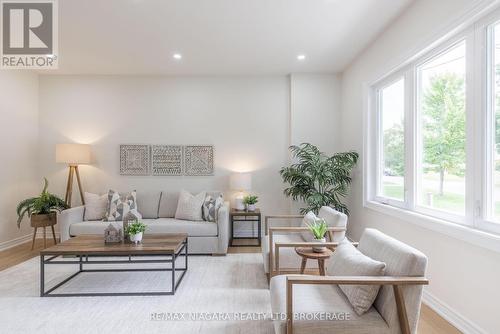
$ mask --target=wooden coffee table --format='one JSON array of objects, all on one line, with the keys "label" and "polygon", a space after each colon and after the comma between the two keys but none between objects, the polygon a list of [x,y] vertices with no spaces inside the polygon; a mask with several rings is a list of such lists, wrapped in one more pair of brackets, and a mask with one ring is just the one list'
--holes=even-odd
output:
[{"label": "wooden coffee table", "polygon": [[[46,249],[40,251],[40,297],[96,296],[174,295],[188,268],[188,237],[186,233],[173,234],[146,235],[141,244],[136,245],[131,243],[105,244],[103,235],[84,235],[78,236]],[[169,291],[145,292],[91,293],[51,293],[79,274],[86,272],[127,272],[129,271],[172,271],[171,289]],[[45,291],[45,268],[47,264],[70,265],[79,264],[79,270],[66,279]],[[122,268],[84,269],[85,265],[133,264],[149,264],[153,263],[170,264],[166,267],[156,268]],[[175,261],[180,256],[184,256],[184,267],[177,269]],[[63,256],[75,256],[76,260],[57,259]],[[118,259],[99,259],[99,257],[118,257]],[[159,258],[156,259],[140,259],[144,256]],[[180,278],[176,278],[176,272],[181,272]]]},{"label": "wooden coffee table", "polygon": [[312,247],[298,247],[294,249],[298,255],[302,257],[301,269],[300,270],[301,274],[304,274],[305,269],[308,259],[317,260],[318,262],[319,271],[321,276],[325,276],[325,268],[324,264],[325,260],[329,258],[333,253],[328,247],[325,251],[321,252],[314,252]]}]

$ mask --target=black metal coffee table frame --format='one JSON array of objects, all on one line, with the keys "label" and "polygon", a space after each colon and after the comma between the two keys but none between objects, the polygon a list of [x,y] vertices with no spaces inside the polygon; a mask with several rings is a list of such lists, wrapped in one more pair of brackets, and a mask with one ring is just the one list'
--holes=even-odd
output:
[{"label": "black metal coffee table frame", "polygon": [[[188,244],[186,238],[178,252],[161,254],[140,254],[128,255],[128,260],[89,260],[89,258],[108,257],[124,257],[123,255],[105,254],[105,253],[97,255],[75,254],[79,261],[66,261],[56,260],[60,255],[55,255],[45,258],[47,255],[40,255],[40,297],[73,297],[96,296],[145,296],[174,295],[188,268]],[[90,272],[138,272],[158,271],[172,271],[172,282],[170,291],[138,292],[95,293],[53,293],[53,291],[59,288],[81,273]],[[70,276],[46,291],[45,290],[45,264],[58,264],[62,265],[71,264],[79,264],[79,270]],[[107,264],[133,264],[136,263],[171,263],[170,268],[130,268],[108,269],[84,269],[84,265]],[[185,262],[183,268],[176,268],[175,262],[179,256],[184,256]],[[167,257],[167,259],[148,259],[144,260],[136,259],[132,257],[143,257],[145,256],[149,257],[158,256]],[[176,272],[182,272],[177,281],[176,277]]]}]

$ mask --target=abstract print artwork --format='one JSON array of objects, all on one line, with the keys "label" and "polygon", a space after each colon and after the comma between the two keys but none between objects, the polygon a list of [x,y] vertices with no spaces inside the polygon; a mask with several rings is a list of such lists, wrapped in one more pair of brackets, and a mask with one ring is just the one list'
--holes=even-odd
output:
[{"label": "abstract print artwork", "polygon": [[214,171],[214,159],[213,146],[209,145],[193,145],[184,147],[185,165],[185,175],[192,176],[198,176],[213,175]]},{"label": "abstract print artwork", "polygon": [[153,145],[151,151],[152,159],[152,174],[156,176],[179,176],[183,174],[183,146],[179,145]]},{"label": "abstract print artwork", "polygon": [[120,175],[131,175],[135,176],[140,175],[150,175],[150,145],[120,145]]}]

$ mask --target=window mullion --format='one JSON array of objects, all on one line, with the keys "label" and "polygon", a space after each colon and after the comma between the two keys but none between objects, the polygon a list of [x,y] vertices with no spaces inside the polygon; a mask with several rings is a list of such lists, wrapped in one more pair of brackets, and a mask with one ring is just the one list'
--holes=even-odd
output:
[{"label": "window mullion", "polygon": [[405,72],[405,150],[404,148],[405,156],[405,205],[408,210],[413,210],[415,206],[415,191],[416,193],[415,184],[415,166],[416,162],[415,153],[415,121],[416,123],[415,114],[415,75],[414,66],[412,66]]}]

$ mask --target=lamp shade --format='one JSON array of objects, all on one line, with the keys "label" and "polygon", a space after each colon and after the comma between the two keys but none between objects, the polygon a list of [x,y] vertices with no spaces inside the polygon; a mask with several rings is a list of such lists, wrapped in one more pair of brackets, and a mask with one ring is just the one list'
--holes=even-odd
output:
[{"label": "lamp shade", "polygon": [[251,174],[249,173],[235,173],[230,176],[230,188],[231,190],[242,191],[246,191],[251,190]]},{"label": "lamp shade", "polygon": [[56,163],[65,163],[71,165],[90,164],[91,160],[91,152],[90,145],[84,144],[56,144]]}]

